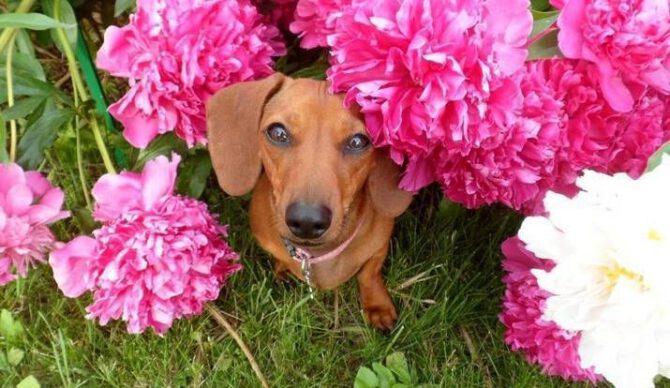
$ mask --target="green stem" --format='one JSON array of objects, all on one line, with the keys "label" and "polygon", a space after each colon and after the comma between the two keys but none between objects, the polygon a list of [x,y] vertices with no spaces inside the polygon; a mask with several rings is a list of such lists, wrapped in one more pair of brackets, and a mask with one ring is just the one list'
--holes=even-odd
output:
[{"label": "green stem", "polygon": [[[61,27],[56,29],[59,42],[60,42],[67,60],[74,88],[83,102],[89,101],[89,96],[80,74],[75,57],[74,52],[68,40],[64,30]],[[101,134],[97,119],[94,114],[89,113],[89,122],[91,125],[96,143],[106,168],[109,173],[115,174],[116,172],[113,164]],[[54,18],[60,21],[60,0],[54,0]]]},{"label": "green stem", "polygon": [[111,159],[108,153],[103,139],[101,133],[97,120],[94,119],[89,122],[91,123],[95,140],[98,147],[101,152],[101,155],[106,168],[108,172],[112,174],[117,174]]},{"label": "green stem", "polygon": [[80,132],[79,126],[75,123],[76,145],[76,153],[77,165],[81,187],[83,192],[87,208],[92,211],[92,205],[89,193],[87,181],[85,176],[83,167],[81,147]]},{"label": "green stem", "polygon": [[[16,28],[5,28],[0,35],[0,53],[4,51],[5,48],[13,38],[16,33]],[[15,13],[25,13],[29,12],[36,0],[22,0],[21,2],[14,12]]]},{"label": "green stem", "polygon": [[[13,77],[13,70],[12,61],[15,39],[15,35],[14,38],[9,41],[7,56],[6,68],[7,90],[7,97],[8,107],[12,107],[14,104]],[[16,120],[10,120],[10,152],[9,157],[12,164],[16,159],[17,137],[17,125]]]}]

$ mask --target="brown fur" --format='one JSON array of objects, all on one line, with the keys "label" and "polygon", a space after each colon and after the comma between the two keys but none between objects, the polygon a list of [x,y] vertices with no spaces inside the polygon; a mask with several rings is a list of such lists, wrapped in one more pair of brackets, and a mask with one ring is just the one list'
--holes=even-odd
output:
[{"label": "brown fur", "polygon": [[[381,151],[371,149],[361,154],[351,155],[342,153],[342,146],[353,134],[366,132],[358,111],[343,107],[342,96],[328,94],[326,82],[303,79],[292,79],[276,74],[263,80],[238,84],[218,92],[208,103],[208,135],[213,165],[222,189],[232,195],[241,195],[254,189],[250,212],[252,232],[261,246],[273,256],[277,275],[291,273],[302,279],[299,264],[290,258],[280,238],[288,238],[300,245],[314,244],[308,248],[314,255],[321,255],[337,247],[351,235],[362,220],[362,227],[348,247],[336,259],[312,265],[312,280],[317,288],[332,289],[357,275],[363,308],[371,324],[380,329],[391,328],[397,316],[381,274],[382,265],[386,256],[395,218],[405,210],[411,201],[411,194],[398,189],[399,170]],[[332,211],[332,222],[328,231],[316,240],[305,242],[294,239],[284,220],[285,209],[291,202],[304,200],[326,204]],[[271,123],[282,123],[289,130],[294,141],[290,148],[277,147],[266,140],[265,130]]]}]

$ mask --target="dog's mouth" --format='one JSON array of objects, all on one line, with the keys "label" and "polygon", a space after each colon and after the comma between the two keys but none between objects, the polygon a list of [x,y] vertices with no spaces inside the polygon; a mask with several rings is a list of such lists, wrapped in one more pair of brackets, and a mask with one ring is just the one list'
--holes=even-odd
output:
[{"label": "dog's mouth", "polygon": [[303,240],[292,238],[282,236],[282,240],[283,239],[291,243],[296,246],[301,247],[317,248],[325,245],[327,243],[325,242],[321,242],[310,240]]}]

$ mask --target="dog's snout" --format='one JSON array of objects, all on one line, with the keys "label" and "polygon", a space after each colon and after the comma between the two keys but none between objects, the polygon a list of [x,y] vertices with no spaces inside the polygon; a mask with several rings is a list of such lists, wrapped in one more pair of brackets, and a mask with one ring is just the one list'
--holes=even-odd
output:
[{"label": "dog's snout", "polygon": [[315,239],[323,235],[330,227],[332,214],[331,210],[327,207],[319,204],[314,205],[300,202],[296,202],[288,206],[285,216],[286,223],[293,234],[299,238],[308,239]]}]

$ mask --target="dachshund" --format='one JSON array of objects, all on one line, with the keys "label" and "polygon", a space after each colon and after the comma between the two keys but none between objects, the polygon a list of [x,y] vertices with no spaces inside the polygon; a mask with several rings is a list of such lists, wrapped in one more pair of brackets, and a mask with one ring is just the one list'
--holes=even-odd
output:
[{"label": "dachshund", "polygon": [[412,200],[412,194],[398,188],[400,169],[382,150],[373,148],[360,113],[356,107],[345,108],[342,95],[329,94],[326,81],[295,79],[276,73],[264,79],[239,83],[218,91],[207,103],[207,126],[208,146],[217,180],[223,191],[232,196],[241,196],[253,190],[250,208],[250,223],[253,235],[261,247],[272,255],[276,274],[282,279],[290,273],[318,289],[333,289],[355,276],[358,282],[362,307],[370,324],[381,330],[391,329],[398,317],[382,276],[382,265],[387,255],[395,218],[404,212]]}]

